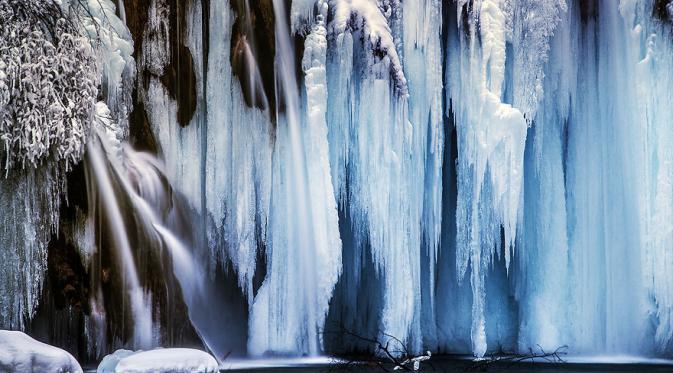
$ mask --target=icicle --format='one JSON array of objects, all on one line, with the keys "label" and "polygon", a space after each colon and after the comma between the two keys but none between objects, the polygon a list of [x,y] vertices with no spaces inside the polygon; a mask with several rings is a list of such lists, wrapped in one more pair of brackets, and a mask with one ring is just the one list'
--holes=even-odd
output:
[{"label": "icicle", "polygon": [[479,17],[481,48],[475,45],[477,37],[474,33],[476,25],[472,25],[471,34],[468,41],[463,39],[461,43],[470,42],[470,47],[463,46],[464,69],[461,74],[464,81],[453,83],[451,97],[456,106],[459,157],[458,174],[457,257],[458,275],[462,278],[471,262],[471,283],[473,292],[472,321],[472,335],[473,351],[476,356],[483,356],[486,351],[486,341],[484,311],[485,294],[484,281],[494,250],[499,244],[501,223],[505,232],[504,250],[509,265],[509,249],[514,242],[523,176],[523,156],[527,125],[521,112],[510,105],[501,102],[505,76],[505,48],[507,29],[505,9],[500,1],[483,1],[476,11]]},{"label": "icicle", "polygon": [[331,176],[329,157],[328,130],[326,121],[327,103],[327,81],[326,77],[327,35],[325,22],[328,10],[327,0],[319,0],[316,6],[319,12],[316,18],[316,23],[306,39],[302,65],[305,75],[305,86],[307,101],[307,126],[304,136],[308,165],[309,184],[315,240],[318,266],[321,270],[316,297],[318,316],[316,322],[318,330],[325,330],[324,324],[333,290],[341,271],[341,253],[342,247],[340,235],[337,208]]},{"label": "icicle", "polygon": [[[412,165],[408,176],[417,190],[414,194],[423,198],[420,226],[422,233],[421,242],[411,242],[418,250],[421,282],[417,291],[421,291],[422,307],[416,306],[417,312],[423,313],[419,317],[424,340],[432,346],[437,342],[434,311],[435,267],[442,223],[442,174],[444,139],[442,65],[442,47],[440,39],[442,28],[442,5],[440,1],[430,0],[404,2],[402,9],[403,26],[402,41],[404,64],[404,71],[408,81],[409,102],[409,119],[413,126]],[[414,183],[423,179],[425,184]],[[421,202],[417,200],[411,205],[415,205]],[[422,348],[417,343],[416,348]]]},{"label": "icicle", "polygon": [[[361,250],[370,250],[374,268],[356,268],[364,272],[375,272],[355,276],[355,286],[359,286],[358,277],[376,277],[383,292],[381,309],[376,311],[381,320],[379,325],[365,325],[379,334],[394,335],[415,351],[421,351],[423,340],[421,322],[427,322],[427,328],[432,328],[432,303],[428,294],[427,315],[422,321],[421,278],[421,256],[431,257],[425,264],[430,272],[433,265],[438,236],[441,183],[442,136],[441,107],[441,59],[439,55],[439,2],[421,5],[412,3],[405,10],[397,3],[378,5],[370,1],[332,1],[334,16],[330,28],[330,46],[334,51],[328,66],[329,107],[328,118],[332,173],[339,202],[349,214],[353,237],[349,237],[357,256],[364,256]],[[425,19],[430,22],[423,31],[415,11],[426,8]],[[431,75],[426,75],[421,67],[430,64]],[[430,255],[422,254],[424,238]],[[366,320],[352,316],[354,322],[368,324]],[[431,224],[424,229],[424,218]],[[409,63],[402,67],[402,57]],[[425,185],[431,185],[430,191],[425,191]],[[356,310],[359,305],[348,305]],[[396,38],[403,42],[397,45]]]},{"label": "icicle", "polygon": [[[571,9],[563,15],[549,46],[550,53],[549,61],[543,66],[533,68],[541,69],[544,77],[541,81],[544,96],[535,98],[533,102],[539,99],[525,153],[525,174],[523,198],[524,215],[517,238],[515,267],[516,295],[519,302],[519,323],[518,350],[525,351],[538,345],[546,350],[572,344],[570,340],[568,306],[570,299],[569,281],[568,224],[566,197],[564,159],[564,146],[567,122],[570,115],[570,95],[575,92],[577,61],[572,57],[576,46],[575,39],[579,33],[578,24],[573,18],[577,10],[571,4]],[[535,86],[537,80],[532,80],[528,86],[519,88],[520,93]]]},{"label": "icicle", "polygon": [[[457,21],[459,25],[467,24],[469,28],[459,40],[460,46],[449,46],[451,50],[457,50],[462,56],[450,60],[462,66],[457,82],[449,82],[450,90],[449,97],[452,101],[457,122],[459,161],[458,169],[457,246],[457,264],[459,278],[463,278],[470,264],[470,280],[473,292],[472,338],[474,355],[481,356],[486,352],[485,278],[494,255],[501,247],[505,258],[505,266],[509,268],[517,230],[524,170],[523,161],[527,130],[527,122],[523,115],[533,116],[538,101],[542,96],[542,69],[549,49],[548,42],[559,20],[558,13],[565,8],[565,3],[539,2],[532,3],[485,0],[473,3],[474,9],[469,9],[468,20]],[[513,43],[515,76],[508,76],[506,72],[507,42]],[[457,13],[462,15],[462,8],[468,6],[466,2],[459,2]],[[539,30],[528,32],[537,25],[545,25]],[[526,13],[532,6],[538,8],[537,12]],[[504,242],[500,242],[501,226],[504,233]],[[515,106],[506,103],[508,96]],[[519,79],[518,69],[524,72]]]}]

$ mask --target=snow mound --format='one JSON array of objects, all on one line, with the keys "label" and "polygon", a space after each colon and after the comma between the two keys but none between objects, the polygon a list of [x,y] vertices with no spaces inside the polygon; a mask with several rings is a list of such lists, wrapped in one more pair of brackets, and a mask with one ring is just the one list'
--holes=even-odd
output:
[{"label": "snow mound", "polygon": [[114,373],[117,366],[120,361],[125,358],[135,354],[136,352],[129,350],[124,349],[120,349],[111,354],[105,356],[99,365],[96,372],[99,373]]},{"label": "snow mound", "polygon": [[11,373],[15,372],[20,373],[32,372],[49,373],[83,373],[82,369],[72,355],[65,351],[60,349],[35,340],[29,336],[21,332],[0,330],[0,371],[6,373]]},{"label": "snow mound", "polygon": [[97,369],[97,373],[166,373],[214,373],[219,371],[219,367],[217,361],[209,354],[200,350],[184,348],[159,348],[154,350],[133,352],[128,350],[119,350],[112,354],[105,357]]}]

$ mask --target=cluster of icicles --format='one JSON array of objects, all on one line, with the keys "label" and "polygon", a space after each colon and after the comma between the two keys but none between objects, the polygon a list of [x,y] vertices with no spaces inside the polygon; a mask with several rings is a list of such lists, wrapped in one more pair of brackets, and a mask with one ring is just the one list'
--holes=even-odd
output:
[{"label": "cluster of icicles", "polygon": [[[247,350],[250,355],[276,354],[313,355],[339,348],[363,347],[326,332],[333,323],[368,336],[394,335],[414,351],[460,352],[482,356],[490,350],[526,351],[535,345],[548,350],[567,344],[573,354],[620,353],[661,356],[673,352],[673,130],[673,44],[668,16],[653,12],[659,1],[458,0],[451,2],[436,0],[294,0],[286,10],[284,1],[275,1],[276,85],[284,109],[271,112],[246,106],[239,80],[231,72],[230,45],[235,14],[228,0],[187,1],[184,41],[192,55],[196,69],[197,112],[186,127],[178,126],[178,106],[158,77],[168,63],[172,45],[159,37],[171,22],[158,16],[170,7],[167,0],[152,0],[137,62],[155,73],[146,77],[139,93],[164,159],[167,178],[204,219],[209,268],[175,268],[194,319],[208,299],[205,271],[232,264],[249,309]],[[192,256],[155,215],[151,196],[141,196],[123,184],[152,231],[182,259]],[[103,154],[115,175],[125,175],[124,162],[116,163],[103,135],[97,134],[87,150],[91,176],[104,188]],[[127,281],[139,338],[148,333],[143,296],[130,271]],[[202,315],[194,323],[207,344],[224,332]],[[157,170],[159,165],[128,150],[132,165]],[[254,283],[261,257],[265,266],[261,284]],[[304,49],[294,47],[295,33],[301,33]],[[114,200],[105,200],[107,214],[115,214]]]},{"label": "cluster of icicles", "polygon": [[[435,1],[293,1],[290,10],[275,0],[277,86],[286,106],[273,126],[263,111],[245,107],[238,81],[231,74],[229,51],[233,14],[227,1],[210,1],[209,54],[203,57],[200,23],[189,24],[186,41],[194,57],[208,59],[198,103],[207,112],[183,130],[174,125],[175,104],[158,82],[150,81],[147,106],[163,149],[173,182],[208,219],[213,261],[231,261],[250,303],[248,353],[313,354],[349,341],[331,342],[325,331],[333,321],[368,335],[394,334],[415,351],[427,349],[483,355],[488,350],[524,350],[539,345],[546,349],[568,344],[574,353],[662,354],[670,351],[673,329],[673,277],[666,269],[673,265],[673,189],[673,162],[668,134],[673,112],[669,109],[671,46],[667,20],[653,17],[655,2],[631,0],[594,2],[529,0]],[[263,284],[256,290],[253,281],[260,249],[267,265]],[[296,56],[291,33],[304,32],[304,56]],[[198,20],[202,9],[195,4],[188,19]],[[300,59],[303,75],[298,81],[293,62]]]}]

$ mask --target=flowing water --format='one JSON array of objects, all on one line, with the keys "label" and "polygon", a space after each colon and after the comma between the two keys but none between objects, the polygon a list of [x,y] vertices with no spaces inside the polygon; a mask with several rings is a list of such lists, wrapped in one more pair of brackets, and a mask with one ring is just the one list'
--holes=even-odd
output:
[{"label": "flowing water", "polygon": [[[88,176],[87,180],[90,184],[90,197],[92,201],[101,200],[101,212],[106,215],[112,234],[113,243],[120,255],[119,267],[124,270],[124,278],[133,315],[134,327],[134,346],[143,349],[151,348],[155,343],[152,339],[152,314],[146,294],[141,286],[126,228],[125,222],[120,209],[121,204],[117,200],[117,193],[113,184],[113,175],[118,176],[117,163],[110,164],[106,160],[111,159],[115,163],[117,159],[107,157],[114,149],[105,148],[110,144],[103,144],[106,140],[103,136],[99,136],[89,143],[87,155],[88,169]],[[126,187],[124,179],[121,183]]]}]

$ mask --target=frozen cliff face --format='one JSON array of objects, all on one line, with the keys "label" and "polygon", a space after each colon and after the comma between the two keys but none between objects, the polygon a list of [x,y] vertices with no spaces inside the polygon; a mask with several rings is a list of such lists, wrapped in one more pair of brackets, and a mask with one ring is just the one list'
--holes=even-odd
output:
[{"label": "frozen cliff face", "polygon": [[242,87],[232,73],[230,61],[230,45],[234,14],[228,2],[211,2],[210,7],[208,73],[209,78],[206,84],[208,123],[205,133],[207,138],[204,158],[204,179],[206,195],[202,197],[215,229],[211,231],[209,239],[213,248],[213,259],[231,260],[237,269],[239,284],[251,301],[253,296],[253,278],[256,266],[258,248],[266,235],[271,191],[272,127],[268,112],[250,108],[245,105]]},{"label": "frozen cliff face", "polygon": [[[120,126],[120,136],[127,138],[129,133],[127,120],[133,105],[132,96],[136,67],[133,56],[134,50],[134,43],[131,35],[124,21],[125,17],[123,3],[110,0],[84,2],[69,0],[61,0],[61,6],[69,17],[78,19],[83,32],[92,44],[95,51],[96,64],[100,74],[100,94],[105,98],[106,104],[110,107],[113,118]],[[121,6],[118,11],[117,5]]]},{"label": "frozen cliff face", "polygon": [[[432,211],[432,206],[424,206],[426,169],[437,177],[439,170],[434,161],[442,157],[440,149],[427,150],[442,141],[441,102],[441,58],[426,51],[439,44],[441,10],[438,3],[427,3],[427,17],[417,17],[413,8],[424,7],[423,3],[409,6],[408,19],[400,7],[368,1],[335,1],[331,10],[333,14],[328,42],[328,121],[332,179],[340,205],[348,219],[342,223],[351,227],[343,239],[348,241],[357,260],[351,264],[343,282],[353,287],[344,290],[337,307],[350,310],[342,317],[349,328],[364,329],[373,334],[391,333],[417,349],[422,345],[421,322],[421,257],[423,250],[436,251],[436,232],[431,228],[427,246],[423,246],[423,214]],[[361,308],[358,291],[360,280],[367,277],[366,272],[374,274],[377,285],[369,284],[371,290],[377,288],[383,291],[379,310]],[[403,68],[402,59],[407,57],[408,52],[408,59],[435,63],[435,81],[426,85],[425,77],[411,65]],[[430,22],[427,34],[418,29],[419,18]],[[401,31],[411,35],[408,48]],[[440,225],[431,215],[429,228]],[[411,101],[421,97],[422,104],[414,106]],[[361,259],[371,256],[371,265]]]},{"label": "frozen cliff face", "polygon": [[[538,345],[546,350],[567,344],[572,353],[666,354],[672,352],[673,310],[672,275],[673,153],[670,149],[672,42],[668,1],[645,0],[600,1],[495,0],[390,0],[200,1],[125,1],[131,32],[126,32],[120,19],[100,16],[114,10],[109,1],[87,3],[94,20],[85,29],[98,47],[94,60],[103,78],[102,95],[119,127],[106,132],[115,145],[128,135],[133,143],[156,152],[166,165],[160,179],[186,197],[190,220],[156,227],[150,213],[148,230],[168,246],[176,232],[189,232],[193,245],[169,245],[182,261],[173,270],[200,335],[208,344],[222,326],[205,312],[194,315],[204,298],[216,300],[211,308],[240,331],[242,349],[253,355],[274,354],[307,355],[368,346],[339,334],[339,325],[367,336],[395,336],[413,351],[434,350],[482,355],[495,350],[525,351]],[[34,306],[41,282],[29,279],[44,274],[45,245],[58,218],[57,180],[44,166],[5,178],[0,185],[0,206],[9,213],[3,229],[0,244],[15,247],[0,287],[3,322],[15,328]],[[75,156],[84,138],[52,143],[48,128],[36,125],[34,148],[23,140],[28,131],[8,132],[10,164],[30,163],[63,146]],[[0,107],[4,109],[12,99],[10,63],[0,60]],[[143,157],[117,162],[117,174],[142,182]],[[170,204],[150,190],[143,211],[160,211]],[[133,296],[137,320],[152,320],[142,298]],[[141,279],[129,282],[130,296],[144,291]],[[106,208],[124,216],[124,200]],[[224,354],[227,344],[220,340],[209,346]],[[144,263],[130,256],[123,269]],[[227,302],[242,310],[229,317]],[[152,311],[163,317],[171,312],[156,306]],[[115,178],[100,172],[97,182]]]},{"label": "frozen cliff face", "polygon": [[0,3],[0,18],[4,19],[0,37],[0,140],[2,147],[0,151],[3,173],[0,183],[0,205],[2,212],[0,219],[0,247],[6,258],[0,278],[0,326],[15,329],[22,328],[26,320],[33,316],[41,290],[47,264],[47,244],[58,226],[61,193],[65,190],[65,174],[82,158],[97,92],[98,75],[91,46],[73,25],[67,22],[59,6],[54,1],[29,1],[20,3],[4,1]]},{"label": "frozen cliff face", "polygon": [[[251,352],[313,353],[315,335],[294,332],[296,326],[322,324],[322,311],[311,313],[303,304],[307,298],[320,300],[308,308],[318,311],[331,304],[324,328],[335,322],[372,334],[391,333],[419,352],[424,346],[483,355],[488,349],[575,346],[577,352],[667,350],[670,310],[666,293],[666,229],[659,229],[666,216],[666,136],[660,133],[668,111],[660,108],[668,79],[651,80],[664,66],[670,47],[662,21],[652,18],[653,2],[643,1],[598,4],[574,1],[414,1],[337,0],[333,1],[295,1],[273,21],[288,16],[288,29],[275,28],[276,75],[298,83],[290,94],[281,83],[270,97],[258,46],[268,41],[253,40],[253,32],[231,35],[236,19],[260,20],[271,5],[234,4],[211,1],[205,36],[202,3],[189,4],[184,42],[196,62],[207,57],[205,74],[196,64],[198,109],[189,127],[175,126],[179,106],[153,77],[143,98],[173,181],[189,196],[194,209],[207,213],[206,229],[214,265],[232,264],[252,311],[249,331],[272,330],[252,337]],[[306,226],[298,212],[302,201],[312,206],[310,252],[298,253],[291,234]],[[293,57],[304,76],[283,72],[277,58],[288,51],[279,40],[292,34],[304,53]],[[143,65],[159,77],[169,58],[160,54],[166,41],[152,35]],[[321,268],[316,287],[300,284],[305,259]],[[247,78],[232,79],[231,52],[244,53]],[[151,30],[169,30],[158,0],[150,8]],[[632,347],[626,335],[639,336],[646,347]],[[288,128],[302,121],[300,143]],[[616,282],[616,273],[629,273],[629,282]],[[656,330],[647,330],[648,315],[656,321]],[[639,300],[628,305],[620,290]],[[297,273],[284,276],[278,262]],[[297,336],[289,345],[280,341],[287,335]],[[287,331],[279,328],[282,321],[292,320]],[[333,215],[332,197],[339,212],[338,222]]]},{"label": "frozen cliff face", "polygon": [[[578,105],[570,110],[570,125],[575,125],[577,129],[569,133],[568,178],[570,223],[569,230],[571,267],[571,282],[574,287],[573,302],[579,306],[571,314],[577,321],[577,329],[573,330],[573,341],[584,349],[595,349],[641,353],[645,351],[670,351],[669,317],[670,307],[661,290],[662,281],[670,281],[670,275],[653,263],[666,263],[668,255],[661,245],[667,240],[668,229],[661,219],[662,207],[668,203],[666,182],[669,172],[669,157],[663,149],[668,148],[663,132],[670,122],[670,111],[658,101],[668,95],[668,78],[655,82],[652,77],[661,75],[658,69],[668,65],[671,48],[670,33],[665,24],[651,18],[654,3],[649,1],[621,1],[618,7],[598,3],[594,9],[599,15],[588,24],[579,45],[580,55],[586,62],[578,67]],[[592,310],[582,306],[601,299],[602,307]],[[589,138],[610,139],[610,144],[596,145]],[[591,263],[604,263],[595,271],[587,271]],[[588,282],[598,284],[590,288],[579,285]],[[646,108],[659,107],[656,115]],[[587,332],[589,326],[601,333]],[[604,235],[594,235],[594,231],[603,231]],[[589,38],[593,30],[597,35],[594,39]],[[617,278],[629,278],[623,282]]]},{"label": "frozen cliff face", "polygon": [[51,172],[43,167],[36,170],[30,169],[21,175],[6,177],[0,183],[0,207],[3,211],[0,232],[1,241],[0,248],[5,254],[0,277],[0,324],[3,328],[20,329],[24,327],[26,321],[33,316],[40,296],[47,265],[47,245],[58,222],[59,200],[58,191],[62,185],[62,181],[56,179]]},{"label": "frozen cliff face", "polygon": [[[673,263],[671,248],[673,235],[670,229],[673,200],[670,185],[673,172],[670,166],[673,155],[671,147],[670,126],[673,111],[669,105],[665,104],[671,97],[671,80],[662,78],[673,65],[673,51],[670,44],[670,23],[663,23],[647,18],[648,12],[653,3],[661,5],[662,1],[648,2],[623,1],[621,12],[625,20],[626,34],[633,46],[628,60],[631,65],[634,79],[633,96],[626,99],[629,105],[624,109],[637,114],[634,122],[624,124],[628,129],[635,124],[633,131],[637,133],[640,144],[635,150],[641,156],[635,159],[632,165],[638,173],[636,180],[644,184],[639,191],[640,195],[636,202],[641,214],[640,232],[642,249],[640,256],[643,283],[651,297],[647,304],[648,313],[657,319],[654,345],[658,353],[670,352],[673,345],[673,299],[670,291],[673,279],[668,269]],[[670,13],[671,6],[670,1],[667,6]]]}]

